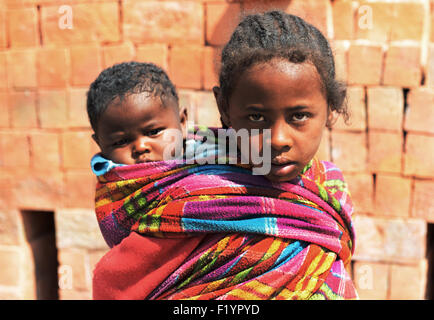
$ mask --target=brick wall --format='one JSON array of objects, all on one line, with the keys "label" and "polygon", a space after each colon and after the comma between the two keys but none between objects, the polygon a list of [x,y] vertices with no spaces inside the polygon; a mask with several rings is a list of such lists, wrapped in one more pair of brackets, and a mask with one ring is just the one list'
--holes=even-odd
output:
[{"label": "brick wall", "polygon": [[332,130],[326,132],[318,155],[324,159],[333,161],[345,172],[356,207],[354,222],[358,237],[352,272],[361,297],[375,299],[422,299],[426,297],[431,262],[429,253],[432,246],[426,241],[434,219],[434,20],[434,0],[402,1],[289,0],[255,1],[194,0],[190,1],[112,0],[1,0],[0,8],[0,299],[34,299],[38,297],[38,273],[45,265],[36,256],[44,251],[42,236],[29,239],[27,230],[35,227],[27,217],[35,211],[54,216],[58,266],[59,299],[87,299],[91,297],[91,276],[94,265],[107,249],[99,231],[93,211],[94,178],[89,170],[89,160],[96,151],[85,111],[85,94],[89,84],[103,68],[125,60],[152,61],[166,68],[179,90],[182,104],[189,107],[191,120],[199,124],[219,125],[217,112],[211,89],[216,82],[219,49],[227,40],[241,13],[275,7],[299,15],[319,28],[330,40],[335,52],[338,76],[349,84],[348,99],[352,115],[350,125],[339,120]]}]

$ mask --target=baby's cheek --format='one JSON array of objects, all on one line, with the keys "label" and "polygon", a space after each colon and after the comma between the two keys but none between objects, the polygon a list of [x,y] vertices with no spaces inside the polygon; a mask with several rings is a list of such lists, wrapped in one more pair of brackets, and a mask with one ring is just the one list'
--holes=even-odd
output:
[{"label": "baby's cheek", "polygon": [[155,144],[155,153],[160,159],[157,160],[170,160],[182,156],[183,150],[183,136],[181,130],[175,129],[165,130],[163,135]]}]

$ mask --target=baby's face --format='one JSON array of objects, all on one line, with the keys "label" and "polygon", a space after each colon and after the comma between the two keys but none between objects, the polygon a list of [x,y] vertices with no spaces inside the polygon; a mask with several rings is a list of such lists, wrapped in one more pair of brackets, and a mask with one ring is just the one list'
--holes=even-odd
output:
[{"label": "baby's face", "polygon": [[[321,79],[315,67],[309,63],[301,63],[297,64],[279,59],[274,59],[269,62],[252,66],[242,74],[235,87],[226,107],[220,108],[224,121],[237,131],[242,128],[251,129],[271,129],[271,140],[264,142],[270,144],[271,154],[267,158],[265,154],[264,162],[269,161],[271,170],[266,176],[270,181],[288,181],[296,177],[314,156],[318,149],[328,116],[328,108]],[[250,139],[250,147],[262,154],[263,149],[263,138],[261,133],[259,139]]]},{"label": "baby's face", "polygon": [[[185,133],[186,115],[185,109],[180,111],[176,103],[173,99],[165,99],[164,105],[159,97],[150,96],[149,93],[145,93],[131,94],[126,96],[121,101],[118,97],[110,104],[99,119],[97,132],[95,133],[94,138],[100,148],[103,156],[117,163],[126,164],[134,164],[151,161],[159,161],[164,160],[164,156],[167,148],[182,145],[182,134],[174,136],[173,129],[180,133]],[[181,138],[174,141],[175,137]]]}]

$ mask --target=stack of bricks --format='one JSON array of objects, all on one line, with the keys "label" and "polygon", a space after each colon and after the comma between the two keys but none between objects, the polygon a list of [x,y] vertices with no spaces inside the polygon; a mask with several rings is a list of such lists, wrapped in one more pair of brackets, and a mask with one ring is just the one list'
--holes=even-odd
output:
[{"label": "stack of bricks", "polygon": [[336,0],[231,0],[160,0],[1,0],[0,8],[0,299],[35,299],[37,289],[36,268],[31,246],[26,238],[23,212],[44,211],[54,214],[58,265],[59,299],[91,299],[91,276],[95,264],[108,249],[99,231],[94,213],[94,189],[96,181],[89,168],[90,157],[99,150],[92,140],[85,107],[87,87],[103,69],[118,62],[134,60],[153,62],[166,69],[179,90],[181,104],[189,108],[190,120],[197,124],[219,126],[219,118],[211,88],[217,83],[219,53],[239,19],[245,13],[276,8],[301,16],[321,30],[330,39],[335,55],[338,79],[348,83],[348,102],[351,112],[350,122],[337,121],[332,130],[326,130],[318,156],[333,161],[343,170],[350,187],[355,205],[354,221],[357,237],[352,269],[355,284],[362,299],[425,299],[429,285],[428,268],[434,261],[429,260],[427,240],[429,224],[434,222],[434,60],[434,0],[366,1]]}]

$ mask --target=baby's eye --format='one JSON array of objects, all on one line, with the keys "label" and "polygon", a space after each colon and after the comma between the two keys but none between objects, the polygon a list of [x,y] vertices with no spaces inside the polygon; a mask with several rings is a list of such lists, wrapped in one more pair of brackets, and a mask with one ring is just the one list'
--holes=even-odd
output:
[{"label": "baby's eye", "polygon": [[309,117],[309,115],[305,113],[295,113],[291,116],[291,120],[295,122],[301,122],[306,121]]},{"label": "baby's eye", "polygon": [[264,121],[265,119],[262,115],[258,114],[252,114],[248,116],[249,120],[252,121],[257,122]]},{"label": "baby's eye", "polygon": [[154,136],[161,132],[164,129],[160,128],[156,128],[158,129],[154,129],[147,131],[147,135],[150,136]]},{"label": "baby's eye", "polygon": [[121,139],[117,140],[113,143],[113,146],[118,147],[124,146],[128,144],[129,142],[130,141],[126,138]]}]

